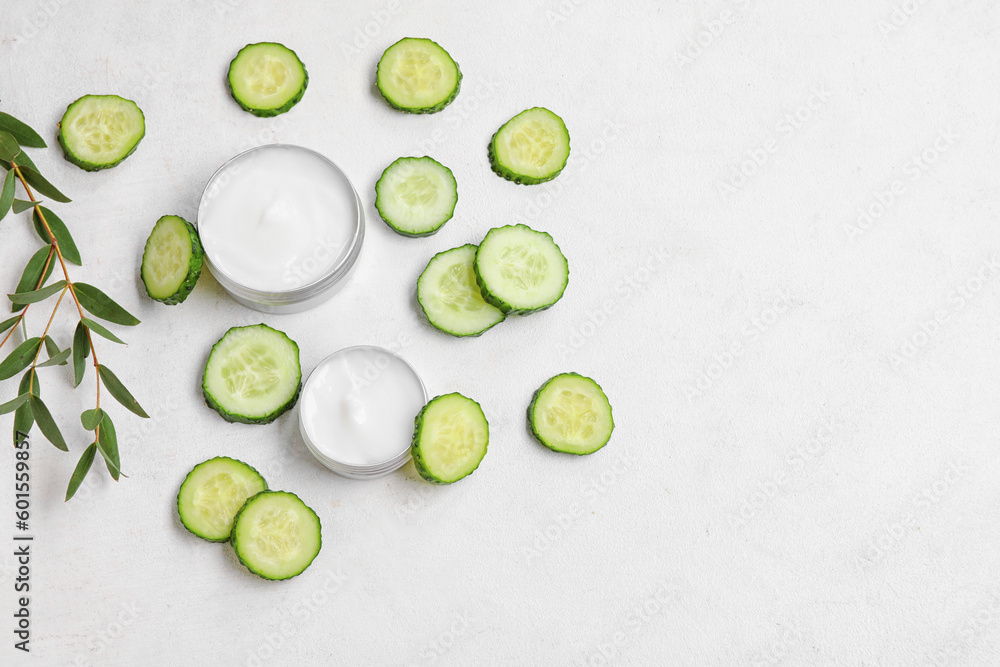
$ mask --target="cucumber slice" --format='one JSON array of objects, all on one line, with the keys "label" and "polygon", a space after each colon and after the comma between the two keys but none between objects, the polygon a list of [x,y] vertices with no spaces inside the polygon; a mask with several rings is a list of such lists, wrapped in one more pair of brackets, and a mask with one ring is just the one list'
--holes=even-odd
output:
[{"label": "cucumber slice", "polygon": [[554,179],[565,167],[570,151],[570,137],[564,122],[558,115],[543,107],[535,107],[519,113],[502,126],[493,136],[488,151],[492,169],[499,175],[518,184],[537,184]]},{"label": "cucumber slice", "polygon": [[477,246],[469,244],[438,253],[432,258],[417,281],[417,299],[429,322],[436,328],[446,333],[459,337],[480,335],[506,318],[504,312],[483,300],[482,294],[477,282],[473,266],[476,254]]},{"label": "cucumber slice", "polygon": [[430,157],[401,157],[387,167],[376,184],[376,206],[382,219],[388,226],[401,235],[413,237],[429,236],[437,232],[453,215],[458,198],[456,181],[451,170]]},{"label": "cucumber slice", "polygon": [[229,540],[235,516],[247,499],[267,489],[266,481],[255,469],[244,462],[227,457],[217,457],[198,464],[190,471],[181,485],[177,498],[177,506],[181,521],[188,530],[199,537],[211,541],[224,542]]},{"label": "cucumber slice", "polygon": [[85,95],[69,105],[59,124],[58,140],[63,150],[66,160],[87,171],[94,171],[111,168],[119,164],[134,152],[145,133],[144,115],[135,102],[115,95]]},{"label": "cucumber slice", "polygon": [[491,229],[479,246],[474,264],[474,269],[484,300],[506,313],[528,313],[549,308],[561,298],[568,284],[569,274],[568,262],[549,234],[536,231],[524,225],[515,225]]},{"label": "cucumber slice", "polygon": [[230,540],[238,558],[250,571],[265,579],[274,580],[285,580],[298,575],[310,565],[321,549],[321,523],[316,513],[294,494],[282,491],[263,491],[247,500],[235,518]]},{"label": "cucumber slice", "polygon": [[377,87],[390,106],[407,113],[434,113],[440,111],[453,101],[459,92],[462,76],[457,63],[451,57],[447,51],[431,40],[422,38],[404,38],[386,49],[377,65]]},{"label": "cucumber slice", "polygon": [[279,43],[262,42],[248,45],[242,48],[231,62],[228,74],[228,82],[232,96],[243,109],[259,117],[271,117],[287,112],[302,99],[308,84],[308,73],[295,52]]},{"label": "cucumber slice", "polygon": [[141,264],[140,274],[148,295],[153,299],[168,305],[175,305],[183,302],[193,289],[200,275],[203,262],[203,251],[196,229],[189,223],[178,216],[166,215],[158,220],[146,242]]},{"label": "cucumber slice", "polygon": [[593,379],[574,373],[564,373],[548,379],[534,394],[528,409],[528,424],[533,435],[542,444],[555,451],[580,455],[590,454],[602,448],[610,439],[614,426],[611,406],[601,387]]},{"label": "cucumber slice", "polygon": [[255,424],[270,423],[293,406],[298,397],[301,386],[301,371],[298,346],[284,333],[263,324],[231,328],[212,348],[203,376],[203,391],[207,404],[228,421]]},{"label": "cucumber slice", "polygon": [[486,454],[489,436],[489,425],[478,402],[456,393],[436,397],[428,402],[416,417],[411,451],[416,469],[423,479],[436,484],[451,484],[469,475],[475,471]]}]

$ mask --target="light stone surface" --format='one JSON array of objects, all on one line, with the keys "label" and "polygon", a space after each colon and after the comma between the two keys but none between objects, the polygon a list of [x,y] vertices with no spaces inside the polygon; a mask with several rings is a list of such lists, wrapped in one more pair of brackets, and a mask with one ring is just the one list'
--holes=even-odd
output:
[{"label": "light stone surface", "polygon": [[[73,230],[86,264],[72,275],[107,289],[143,321],[121,347],[100,340],[99,357],[125,381],[153,416],[145,423],[113,405],[127,478],[116,484],[96,468],[69,505],[61,497],[85,440],[76,416],[94,400],[92,370],[79,391],[69,391],[66,369],[45,369],[43,390],[70,441],[71,455],[32,439],[32,653],[13,650],[13,456],[0,456],[0,665],[604,665],[994,665],[1000,662],[1000,547],[997,398],[999,357],[998,6],[988,0],[620,2],[536,0],[498,3],[194,0],[179,2],[4,0],[0,14],[0,106],[53,137],[65,105],[86,93],[116,93],[136,100],[145,112],[148,133],[135,154],[114,170],[88,174],[65,162],[56,146],[31,155],[74,202],[54,207]],[[491,423],[490,451],[477,473],[450,488],[427,485],[408,467],[376,482],[339,479],[308,456],[292,413],[265,427],[226,424],[203,403],[198,385],[209,348],[228,327],[263,321],[284,330],[301,345],[304,373],[342,346],[373,344],[397,349],[421,374],[432,396],[456,390],[480,400]],[[142,245],[156,218],[171,212],[193,220],[204,182],[223,161],[247,147],[276,140],[314,148],[340,163],[361,191],[371,226],[353,283],[326,305],[304,314],[268,317],[239,306],[206,274],[186,304],[168,308],[147,299],[136,276]],[[508,321],[474,340],[451,339],[427,326],[413,301],[415,279],[434,252],[480,240],[490,227],[522,221],[551,233],[569,258],[572,276],[564,299],[549,311]],[[239,565],[228,546],[199,541],[181,528],[173,505],[178,485],[193,464],[219,454],[247,460],[276,488],[295,492],[316,509],[324,524],[324,549],[307,573],[283,584],[257,580]],[[523,422],[530,395],[546,378],[569,369],[597,378],[614,403],[617,431],[605,450],[584,459],[552,453],[531,441]],[[434,237],[410,240],[393,234],[376,218],[372,189],[383,168],[400,155],[431,155],[454,170],[461,194],[455,217]],[[393,111],[373,93],[374,68],[383,49],[405,35],[433,37],[453,54],[465,75],[460,97],[440,114],[416,117]],[[513,114],[539,104],[563,115],[573,139],[566,172],[548,185],[518,187],[490,173],[485,148],[492,133]],[[241,46],[259,40],[281,41],[297,51],[311,74],[305,98],[286,116],[260,120],[240,110],[224,87],[227,64]],[[0,221],[0,285],[10,292],[37,242],[26,214]],[[69,307],[57,319],[55,340],[67,346],[73,322]],[[40,331],[46,311],[32,307],[28,327]],[[14,379],[0,385],[3,401],[16,392]]]}]

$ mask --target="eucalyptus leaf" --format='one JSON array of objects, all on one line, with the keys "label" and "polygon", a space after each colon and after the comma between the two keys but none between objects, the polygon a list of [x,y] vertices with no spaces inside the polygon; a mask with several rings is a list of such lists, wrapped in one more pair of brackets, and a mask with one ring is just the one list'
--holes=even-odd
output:
[{"label": "eucalyptus leaf", "polygon": [[53,234],[64,258],[74,264],[82,265],[81,257],[77,246],[64,222],[52,211],[41,205],[33,214],[34,227],[43,241],[50,244],[51,240],[41,221],[39,211],[44,218]]},{"label": "eucalyptus leaf", "polygon": [[14,199],[12,203],[12,209],[14,214],[19,214],[34,207],[37,203],[29,200]]},{"label": "eucalyptus leaf", "polygon": [[[31,409],[30,401],[23,403],[15,412],[13,431],[13,438],[15,444],[28,435],[34,423],[34,418]],[[40,394],[40,385],[38,381],[37,374],[34,369],[29,369],[27,373],[23,376],[19,386],[19,395],[23,395],[30,392],[36,394]]]},{"label": "eucalyptus leaf", "polygon": [[134,326],[141,322],[119,305],[99,289],[88,284],[76,282],[74,286],[74,291],[82,306],[94,315],[104,320],[126,326]]},{"label": "eucalyptus leaf", "polygon": [[13,161],[18,167],[27,167],[32,169],[38,172],[38,168],[30,158],[27,153],[23,152]]},{"label": "eucalyptus leaf", "polygon": [[46,335],[43,340],[47,352],[50,357],[58,353],[60,349],[51,336]]},{"label": "eucalyptus leaf", "polygon": [[15,316],[4,321],[0,325],[0,333],[4,333],[15,325],[20,318],[19,316]]},{"label": "eucalyptus leaf", "polygon": [[73,497],[81,484],[92,467],[96,454],[97,443],[91,443],[84,451],[71,477],[67,490],[65,500],[68,501]]},{"label": "eucalyptus leaf", "polygon": [[[40,366],[61,365],[65,365],[68,357],[72,351],[69,347],[66,351],[62,351],[51,336],[46,336],[43,340],[49,360],[43,364],[39,364]],[[62,358],[60,362],[51,362],[51,358],[58,356],[64,352],[67,353]]]},{"label": "eucalyptus leaf", "polygon": [[99,408],[85,410],[81,415],[81,421],[84,428],[89,431],[94,431],[104,418],[105,414],[103,410]]},{"label": "eucalyptus leaf", "polygon": [[37,148],[46,148],[47,146],[45,142],[39,134],[25,123],[6,113],[0,111],[0,130],[4,131],[12,135],[19,144],[24,147]]},{"label": "eucalyptus leaf", "polygon": [[5,380],[15,375],[29,366],[34,358],[41,343],[41,339],[37,337],[33,337],[26,340],[11,352],[0,364],[0,381]]},{"label": "eucalyptus leaf", "polygon": [[21,153],[21,149],[16,139],[10,133],[0,130],[0,160],[8,163],[12,161]]},{"label": "eucalyptus leaf", "polygon": [[117,481],[121,475],[120,464],[120,458],[116,433],[112,420],[110,415],[105,414],[98,431],[98,447],[105,461],[110,474]]},{"label": "eucalyptus leaf", "polygon": [[82,321],[77,326],[74,334],[73,351],[74,377],[74,387],[79,386],[85,374],[86,366],[86,359],[90,353],[90,342],[87,333],[87,328]]},{"label": "eucalyptus leaf", "polygon": [[8,296],[11,301],[16,304],[27,304],[39,302],[51,296],[66,287],[66,280],[61,280],[40,289],[22,293],[10,294]]},{"label": "eucalyptus leaf", "polygon": [[71,347],[65,349],[41,363],[37,364],[37,367],[46,367],[58,365],[65,365],[72,351]]},{"label": "eucalyptus leaf", "polygon": [[120,344],[124,344],[126,343],[100,324],[88,318],[83,318],[81,321],[93,332],[98,334],[107,339]]},{"label": "eucalyptus leaf", "polygon": [[55,201],[63,203],[67,203],[72,200],[62,193],[39,173],[36,168],[24,166],[19,166],[21,173],[27,182],[43,195]]},{"label": "eucalyptus leaf", "polygon": [[12,400],[0,405],[0,415],[10,413],[18,408],[29,399],[29,395],[26,393],[20,395]]},{"label": "eucalyptus leaf", "polygon": [[37,423],[44,436],[57,448],[63,451],[68,451],[68,448],[60,431],[47,407],[37,395],[32,395],[30,401],[32,412]]},{"label": "eucalyptus leaf", "polygon": [[143,418],[148,418],[149,416],[121,382],[105,365],[100,365],[98,370],[101,379],[111,395],[128,410]]},{"label": "eucalyptus leaf", "polygon": [[[40,288],[51,275],[55,266],[55,261],[49,261],[49,254],[54,252],[50,245],[40,249],[29,259],[16,289],[16,293],[22,293]],[[13,312],[17,312],[24,308],[26,304],[15,304],[11,307]]]},{"label": "eucalyptus leaf", "polygon": [[4,179],[2,190],[0,190],[0,221],[4,218],[11,209],[15,196],[15,173],[12,171],[8,171]]}]

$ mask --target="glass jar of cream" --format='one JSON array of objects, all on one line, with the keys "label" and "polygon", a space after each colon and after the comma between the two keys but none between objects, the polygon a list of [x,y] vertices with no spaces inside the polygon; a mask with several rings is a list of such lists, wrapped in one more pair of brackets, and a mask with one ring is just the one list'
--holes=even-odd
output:
[{"label": "glass jar of cream", "polygon": [[346,477],[364,479],[379,477],[398,469],[409,460],[415,418],[427,401],[424,385],[412,367],[398,355],[386,349],[373,346],[356,346],[343,349],[329,356],[314,369],[303,387],[298,405],[300,429],[303,440],[314,456],[328,468]]},{"label": "glass jar of cream", "polygon": [[244,305],[268,313],[301,312],[328,299],[346,283],[358,261],[364,237],[364,213],[357,191],[342,170],[322,154],[300,146],[273,144],[253,148],[230,159],[210,179],[201,198],[197,224],[207,264],[215,278],[231,296]]}]

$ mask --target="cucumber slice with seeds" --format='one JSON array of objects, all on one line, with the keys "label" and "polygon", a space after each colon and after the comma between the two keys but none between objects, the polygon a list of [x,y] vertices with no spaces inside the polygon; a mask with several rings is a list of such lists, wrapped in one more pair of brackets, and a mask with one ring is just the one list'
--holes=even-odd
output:
[{"label": "cucumber slice with seeds", "polygon": [[135,102],[115,95],[85,95],[69,105],[59,124],[58,140],[63,150],[66,160],[87,171],[94,171],[111,168],[119,164],[134,152],[145,133],[144,115]]},{"label": "cucumber slice with seeds", "polygon": [[519,113],[502,126],[492,137],[488,153],[492,169],[499,175],[518,184],[537,184],[554,179],[565,167],[570,151],[570,137],[564,122],[558,115],[542,107],[535,107]]},{"label": "cucumber slice with seeds", "polygon": [[231,328],[213,347],[204,371],[202,388],[207,404],[218,412],[226,421],[254,424],[270,423],[293,406],[297,400],[301,386],[301,371],[298,346],[285,334],[264,324]]},{"label": "cucumber slice with seeds", "polygon": [[235,516],[248,498],[267,489],[267,485],[263,477],[252,467],[241,461],[227,457],[216,457],[196,465],[188,474],[180,487],[177,499],[178,512],[183,525],[191,532],[197,536],[210,541],[224,542],[229,540]]},{"label": "cucumber slice with seeds", "polygon": [[281,491],[263,491],[248,499],[236,516],[233,526],[230,541],[240,561],[252,572],[263,578],[271,580],[285,580],[298,575],[310,565],[321,549],[322,540],[320,520],[316,513],[294,494]]},{"label": "cucumber slice with seeds", "polygon": [[569,274],[568,262],[549,234],[536,231],[524,225],[515,225],[491,229],[479,246],[474,264],[474,269],[484,300],[506,313],[517,313],[524,314],[549,308],[561,298],[568,284]]},{"label": "cucumber slice with seeds", "polygon": [[271,117],[287,112],[302,99],[308,84],[308,74],[305,67],[294,51],[279,43],[263,42],[246,45],[229,64],[228,81],[232,96],[243,109],[259,117]]},{"label": "cucumber slice with seeds", "polygon": [[387,167],[376,184],[376,207],[381,217],[389,227],[401,235],[413,237],[429,236],[437,232],[453,215],[458,198],[456,181],[451,170],[430,157],[401,157]]},{"label": "cucumber slice with seeds", "polygon": [[421,38],[405,38],[390,46],[383,54],[377,66],[377,86],[381,94],[392,107],[408,113],[434,113],[440,111],[454,100],[459,92],[462,76],[457,64],[445,50],[432,40]]},{"label": "cucumber slice with seeds", "polygon": [[158,220],[146,242],[141,264],[140,273],[148,296],[167,305],[175,305],[183,302],[193,289],[200,275],[203,262],[203,251],[197,232],[191,224],[178,216],[166,215]]},{"label": "cucumber slice with seeds", "polygon": [[473,268],[477,246],[469,244],[439,253],[432,258],[417,281],[417,300],[432,326],[444,332],[459,337],[480,335],[506,318],[503,311],[484,301]]},{"label": "cucumber slice with seeds", "polygon": [[411,450],[415,467],[423,479],[436,484],[451,484],[469,475],[476,470],[486,453],[489,439],[489,425],[478,402],[456,393],[436,397],[428,402],[415,419],[415,428]]},{"label": "cucumber slice with seeds", "polygon": [[528,408],[528,421],[531,432],[540,443],[555,451],[579,455],[590,454],[602,448],[610,439],[614,425],[611,405],[601,387],[592,379],[575,373],[563,373],[548,380],[536,391]]}]

